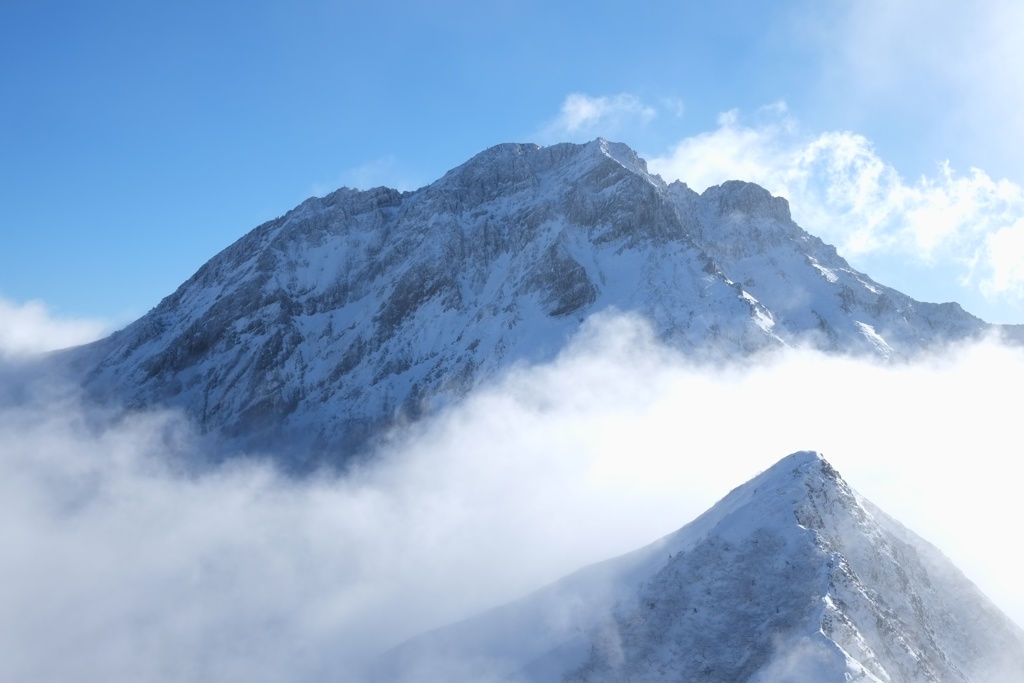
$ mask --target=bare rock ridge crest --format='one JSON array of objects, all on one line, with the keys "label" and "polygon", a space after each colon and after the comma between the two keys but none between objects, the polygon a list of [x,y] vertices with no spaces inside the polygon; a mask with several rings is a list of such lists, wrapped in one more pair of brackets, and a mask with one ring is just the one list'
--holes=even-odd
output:
[{"label": "bare rock ridge crest", "polygon": [[683,680],[717,683],[848,682],[882,683],[992,682],[1016,680],[1024,669],[1024,632],[996,608],[940,552],[853,491],[830,464],[814,451],[792,454],[732,492],[696,520],[645,548],[579,571],[520,600],[419,637],[385,654],[378,663],[377,680],[395,683],[427,680],[538,683]]},{"label": "bare rock ridge crest", "polygon": [[928,347],[979,335],[991,327],[954,304],[922,304],[855,271],[834,249],[792,222],[787,201],[749,183],[730,181],[698,194],[679,181],[666,185],[628,146],[599,139],[586,144],[502,144],[487,150],[417,191],[341,189],[323,197],[309,199],[285,215],[256,228],[216,256],[144,317],[108,338],[63,355],[93,397],[128,409],[164,405],[181,408],[227,450],[271,451],[299,467],[318,459],[338,462],[359,451],[396,420],[413,419],[439,403],[456,399],[514,362],[550,359],[590,315],[608,310],[638,313],[650,321],[659,338],[697,358],[734,357],[773,347],[807,345],[835,352],[906,358]]}]

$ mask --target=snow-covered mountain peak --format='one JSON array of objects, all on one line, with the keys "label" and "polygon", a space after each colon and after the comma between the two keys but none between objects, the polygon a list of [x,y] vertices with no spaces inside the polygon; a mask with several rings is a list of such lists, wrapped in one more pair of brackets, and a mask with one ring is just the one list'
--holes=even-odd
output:
[{"label": "snow-covered mountain peak", "polygon": [[792,454],[736,489],[696,520],[644,549],[582,570],[519,601],[411,641],[383,658],[381,681],[430,680],[438,671],[462,671],[443,680],[504,680],[530,683],[687,680],[750,683],[790,681],[892,683],[1013,681],[1024,668],[1024,633],[1001,613],[934,548],[855,493],[824,458],[810,451]]},{"label": "snow-covered mountain peak", "polygon": [[324,457],[341,462],[394,423],[416,417],[458,397],[517,362],[552,359],[590,315],[613,309],[646,317],[661,340],[698,358],[728,359],[776,346],[810,346],[829,351],[902,358],[922,349],[983,333],[987,325],[958,308],[917,302],[858,273],[831,248],[792,222],[786,201],[753,184],[730,181],[698,195],[679,181],[666,186],[627,145],[599,139],[585,144],[503,144],[487,149],[418,191],[343,189],[305,202],[283,216],[263,224],[220,253],[142,319],[104,341],[67,354],[92,396],[128,406],[170,405],[180,407],[231,448],[274,450],[300,460]]},{"label": "snow-covered mountain peak", "polygon": [[818,496],[835,497],[845,497],[852,491],[837,470],[817,451],[798,451],[782,459],[772,467],[745,484],[744,488],[752,489],[750,496],[757,496],[758,492],[769,491],[774,495],[761,494],[769,498],[787,498],[792,501],[800,501],[805,498]]},{"label": "snow-covered mountain peak", "polygon": [[807,508],[827,500],[833,507],[837,504],[851,509],[858,504],[851,489],[826,459],[816,451],[799,451],[785,457],[770,468],[729,492],[722,500],[678,533],[687,538],[692,536],[692,527],[708,530],[715,529],[717,534],[737,540],[749,534],[751,521],[766,523],[770,520],[786,522],[797,521],[812,514]]},{"label": "snow-covered mountain peak", "polygon": [[821,453],[811,450],[795,452],[782,458],[770,468],[759,474],[742,486],[747,487],[752,485],[756,488],[765,485],[770,486],[774,483],[781,486],[790,480],[827,478],[834,480],[838,475]]}]

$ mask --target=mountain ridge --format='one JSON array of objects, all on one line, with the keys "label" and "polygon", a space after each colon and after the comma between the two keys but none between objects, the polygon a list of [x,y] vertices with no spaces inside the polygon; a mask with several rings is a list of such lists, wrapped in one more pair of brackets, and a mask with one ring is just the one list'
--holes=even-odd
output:
[{"label": "mountain ridge", "polygon": [[416,191],[342,189],[304,202],[281,217],[262,224],[212,259],[148,314],[110,337],[62,356],[94,399],[131,409],[165,405],[180,408],[226,450],[273,451],[299,468],[323,461],[341,462],[364,450],[391,426],[430,412],[500,374],[510,363],[550,360],[589,315],[612,309],[647,317],[659,338],[696,359],[736,358],[766,349],[808,345],[825,351],[903,358],[934,346],[979,336],[992,327],[952,304],[921,304],[854,271],[836,251],[792,222],[787,201],[751,184],[733,180],[698,194],[679,181],[666,185],[628,146],[599,139],[583,145],[502,144],[488,149]]}]

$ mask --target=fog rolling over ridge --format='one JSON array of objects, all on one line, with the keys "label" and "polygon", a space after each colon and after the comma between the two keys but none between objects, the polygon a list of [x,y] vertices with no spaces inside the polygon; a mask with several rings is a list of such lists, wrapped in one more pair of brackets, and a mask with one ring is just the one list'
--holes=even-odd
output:
[{"label": "fog rolling over ridge", "polygon": [[[675,531],[785,454],[815,448],[868,498],[940,548],[1019,623],[1024,622],[1024,593],[1014,570],[1018,485],[1006,468],[1006,453],[1019,442],[1013,388],[1024,383],[1023,352],[998,341],[1019,331],[986,324],[953,304],[923,304],[873,281],[790,220],[786,201],[748,183],[730,182],[697,195],[679,183],[664,185],[626,146],[598,140],[584,145],[499,145],[416,192],[338,190],[263,225],[217,256],[148,315],[107,339],[49,356],[0,362],[0,544],[18,551],[1,555],[0,680],[365,680],[380,663],[379,656],[412,637],[516,600],[587,565],[626,553]],[[651,566],[683,593],[658,593],[652,615],[585,594],[605,619],[576,624],[593,649],[550,658],[579,680],[601,680],[653,662],[668,672],[691,671],[694,659],[643,650],[647,632],[692,655],[690,635],[732,623],[689,622],[674,608],[689,586],[743,593],[764,615],[736,604],[735,619],[770,623],[739,647],[706,652],[703,666],[761,681],[798,680],[795,663],[820,662],[822,675],[857,674],[864,680],[913,680],[914,661],[935,680],[988,680],[979,672],[1004,662],[947,643],[974,641],[963,610],[992,625],[1002,618],[957,579],[954,597],[923,584],[893,520],[862,526],[848,490],[836,482],[827,493],[791,510],[780,559],[813,559],[787,583],[809,609],[773,623],[770,608],[784,606],[735,560],[750,535],[707,546],[707,563],[675,552]],[[437,679],[544,674],[529,662],[490,666],[485,652]],[[620,586],[629,600],[654,594],[649,576]],[[816,537],[807,509],[839,514]],[[868,621],[902,635],[879,646]],[[825,474],[825,465],[804,454],[797,467]]]},{"label": "fog rolling over ridge", "polygon": [[0,680],[293,680],[354,679],[380,653],[415,635],[517,598],[593,562],[619,555],[666,535],[700,514],[742,480],[766,469],[783,453],[814,443],[857,489],[937,546],[1023,624],[1024,600],[1016,568],[1018,482],[1006,469],[1006,448],[1017,441],[1016,406],[993,388],[1024,383],[1024,361],[1019,350],[977,344],[907,364],[885,364],[805,352],[786,352],[741,368],[696,366],[658,342],[644,322],[619,316],[593,320],[554,362],[519,368],[433,418],[419,422],[375,461],[347,475],[294,479],[241,459],[197,477],[174,466],[195,446],[187,421],[172,413],[139,413],[114,425],[91,417],[73,395],[35,392],[35,402],[0,410],[0,540],[19,552],[0,555],[0,576],[9,587],[0,616]]},{"label": "fog rolling over ridge", "polygon": [[640,314],[651,322],[657,338],[697,359],[736,359],[765,349],[801,347],[898,359],[947,343],[978,337],[991,328],[955,304],[920,303],[857,272],[832,248],[792,223],[787,202],[750,183],[728,182],[698,195],[681,183],[666,184],[627,146],[599,139],[583,145],[504,144],[486,150],[437,181],[414,192],[344,189],[307,201],[284,216],[260,226],[215,257],[146,316],[112,336],[62,357],[94,398],[113,406],[181,408],[221,450],[271,451],[288,467],[307,470],[321,463],[343,463],[397,424],[449,403],[515,363],[550,360],[588,317],[606,310]]}]

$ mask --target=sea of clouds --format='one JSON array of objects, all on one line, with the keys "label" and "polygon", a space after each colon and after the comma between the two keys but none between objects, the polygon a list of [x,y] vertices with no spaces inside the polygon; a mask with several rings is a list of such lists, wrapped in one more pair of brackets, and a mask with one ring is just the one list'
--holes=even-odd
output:
[{"label": "sea of clouds", "polygon": [[697,366],[655,341],[642,319],[612,314],[593,319],[563,354],[549,364],[515,369],[453,409],[410,428],[371,463],[344,476],[328,473],[298,480],[281,475],[265,462],[241,459],[202,474],[182,465],[196,456],[197,441],[187,420],[173,412],[150,412],[113,421],[84,404],[75,390],[51,378],[43,382],[23,355],[3,363],[0,421],[0,593],[0,680],[146,681],[356,679],[373,656],[411,636],[520,596],[580,567],[642,546],[686,523],[733,488],[796,449],[821,450],[853,487],[939,547],[1019,623],[1024,623],[1024,595],[1014,571],[1018,487],[1009,457],[1020,440],[1012,391],[1024,383],[1024,353],[989,340],[912,363],[884,364],[792,350],[733,367]]}]

